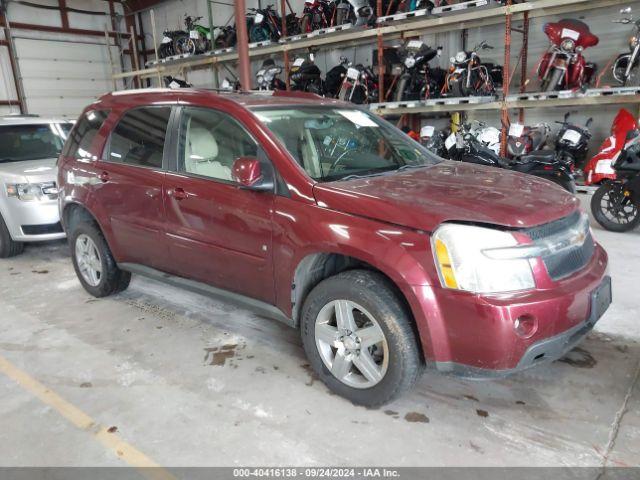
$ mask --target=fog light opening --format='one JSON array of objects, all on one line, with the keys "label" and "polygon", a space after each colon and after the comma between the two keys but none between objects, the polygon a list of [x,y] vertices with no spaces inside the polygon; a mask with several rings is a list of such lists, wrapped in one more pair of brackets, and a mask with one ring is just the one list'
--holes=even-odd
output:
[{"label": "fog light opening", "polygon": [[538,321],[534,316],[527,314],[518,317],[514,322],[514,329],[519,337],[527,339],[530,338],[535,334],[538,328]]}]

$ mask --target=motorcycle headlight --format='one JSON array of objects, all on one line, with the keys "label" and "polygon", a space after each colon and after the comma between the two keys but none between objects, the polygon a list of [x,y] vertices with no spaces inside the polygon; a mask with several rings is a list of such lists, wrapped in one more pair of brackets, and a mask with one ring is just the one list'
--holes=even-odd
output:
[{"label": "motorcycle headlight", "polygon": [[446,288],[478,293],[492,293],[516,291],[535,288],[535,284],[528,258],[492,258],[486,252],[498,249],[515,249],[519,244],[511,233],[495,229],[459,224],[444,224],[436,230],[432,238],[432,246],[441,284]]},{"label": "motorcycle headlight", "polygon": [[5,185],[8,198],[9,197],[17,198],[22,201],[34,201],[41,200],[44,198],[52,200],[57,199],[58,194],[58,190],[55,182],[47,182],[43,183],[32,183],[10,184]]},{"label": "motorcycle headlight", "polygon": [[458,52],[455,57],[455,62],[458,63],[464,63],[467,58],[467,56],[465,52]]},{"label": "motorcycle headlight", "polygon": [[631,49],[635,49],[638,45],[640,43],[640,39],[636,36],[635,35],[631,37],[630,40],[629,44]]},{"label": "motorcycle headlight", "polygon": [[260,75],[261,76],[257,76],[257,82],[258,84],[262,84],[264,81],[264,76]]},{"label": "motorcycle headlight", "polygon": [[404,62],[406,67],[408,68],[412,68],[414,67],[416,62],[414,57],[407,57]]},{"label": "motorcycle headlight", "polygon": [[574,40],[570,39],[564,39],[561,44],[561,49],[566,52],[572,52],[575,48],[576,45]]}]

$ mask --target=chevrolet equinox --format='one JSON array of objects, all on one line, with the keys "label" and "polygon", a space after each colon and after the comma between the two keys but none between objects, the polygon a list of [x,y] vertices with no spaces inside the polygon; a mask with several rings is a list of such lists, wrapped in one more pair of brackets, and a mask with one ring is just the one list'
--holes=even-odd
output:
[{"label": "chevrolet equinox", "polygon": [[607,254],[594,239],[576,198],[547,181],[517,173],[438,159],[386,121],[352,105],[301,93],[221,94],[195,89],[173,90],[158,89],[109,93],[85,109],[74,128],[59,160],[60,209],[78,279],[89,293],[99,298],[126,290],[133,272],[229,301],[299,329],[310,364],[330,389],[358,404],[373,406],[391,401],[413,385],[426,364],[440,371],[473,377],[497,377],[557,359],[576,345],[591,329],[611,303],[611,282],[607,274]]}]

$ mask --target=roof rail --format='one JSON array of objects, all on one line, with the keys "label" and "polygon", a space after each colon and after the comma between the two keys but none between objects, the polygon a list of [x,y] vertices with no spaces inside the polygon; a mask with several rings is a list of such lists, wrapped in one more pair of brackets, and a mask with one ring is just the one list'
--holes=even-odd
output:
[{"label": "roof rail", "polygon": [[40,115],[38,114],[30,114],[14,113],[10,113],[8,114],[0,115],[0,117],[5,118],[9,117],[14,118],[19,118],[23,117],[28,118],[36,117],[40,117]]},{"label": "roof rail", "polygon": [[296,98],[317,99],[322,99],[326,98],[317,94],[309,92],[299,91],[274,90],[273,94],[274,97],[285,97]]}]

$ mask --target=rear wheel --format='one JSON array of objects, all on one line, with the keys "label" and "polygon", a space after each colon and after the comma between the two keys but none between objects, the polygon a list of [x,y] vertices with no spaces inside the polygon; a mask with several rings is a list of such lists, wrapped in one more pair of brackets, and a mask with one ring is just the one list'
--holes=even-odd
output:
[{"label": "rear wheel", "polygon": [[80,282],[87,292],[96,297],[105,297],[126,290],[130,282],[131,274],[119,269],[103,235],[95,223],[84,222],[76,225],[70,235],[70,246],[73,265]]},{"label": "rear wheel", "polygon": [[607,182],[599,187],[593,196],[591,202],[591,210],[596,220],[601,226],[607,230],[615,232],[624,232],[632,230],[640,224],[640,211],[639,207],[632,199],[622,184],[615,182]]},{"label": "rear wheel", "polygon": [[301,322],[301,334],[305,351],[314,370],[331,390],[355,403],[372,407],[388,403],[413,386],[422,371],[422,359],[409,313],[388,281],[378,273],[362,270],[353,270],[338,274],[323,281],[311,291],[303,306]]},{"label": "rear wheel", "polygon": [[12,257],[18,255],[23,252],[24,248],[24,244],[21,242],[16,242],[12,239],[5,222],[2,216],[0,214],[0,258],[7,258]]}]

